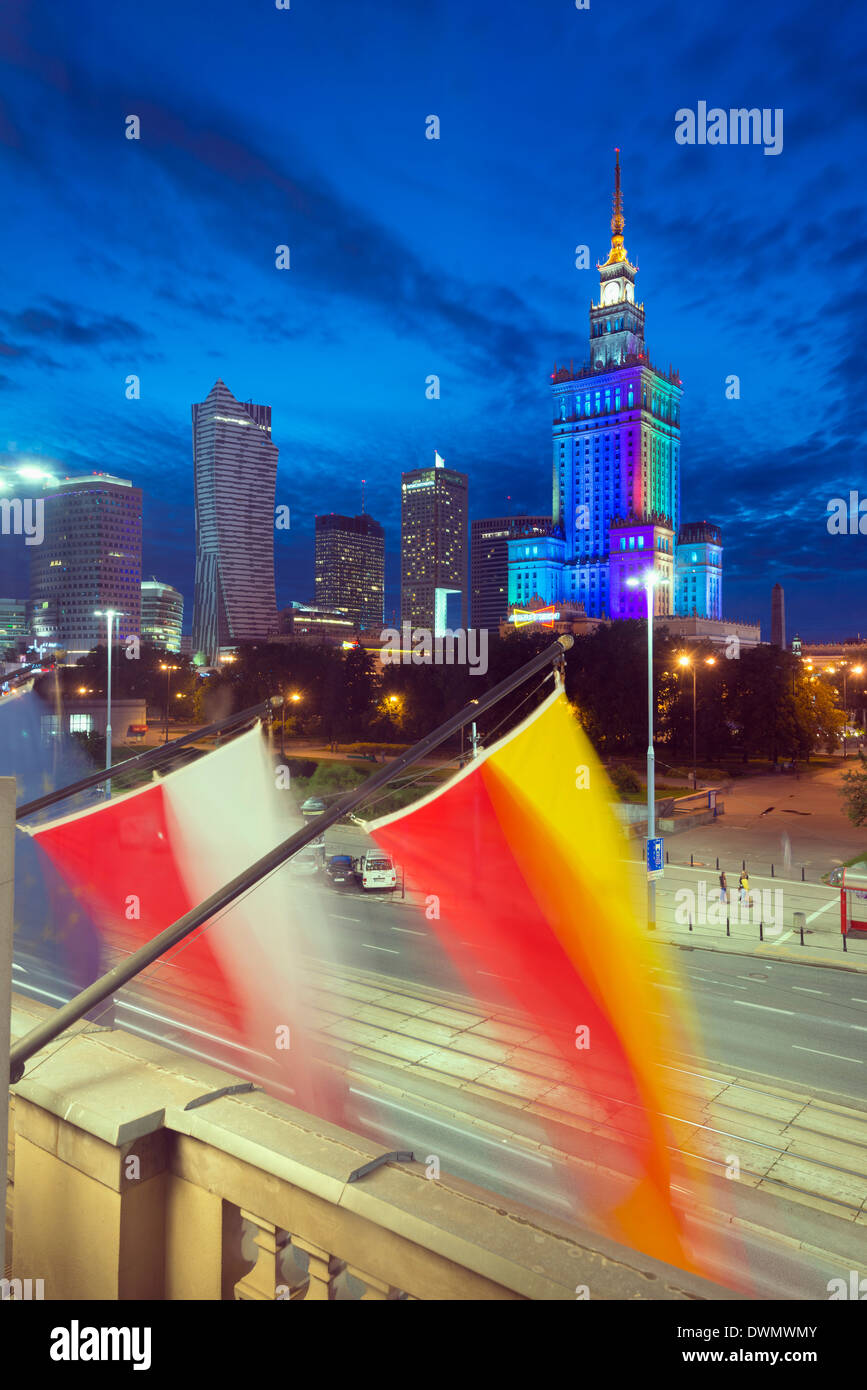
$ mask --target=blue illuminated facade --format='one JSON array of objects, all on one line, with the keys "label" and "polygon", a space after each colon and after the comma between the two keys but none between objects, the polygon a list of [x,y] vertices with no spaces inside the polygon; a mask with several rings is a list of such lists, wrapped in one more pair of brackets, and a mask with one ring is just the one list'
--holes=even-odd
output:
[{"label": "blue illuminated facade", "polygon": [[623,241],[624,224],[618,151],[610,255],[600,266],[599,300],[590,306],[589,358],[580,366],[559,367],[552,375],[553,417],[553,485],[551,534],[543,544],[537,537],[531,545],[519,538],[509,543],[509,603],[521,604],[536,596],[546,603],[581,602],[591,617],[634,617],[634,597],[623,582],[635,567],[636,554],[619,530],[614,549],[612,527],[632,524],[634,547],[641,540],[644,571],[652,565],[668,583],[656,589],[656,613],[679,612],[675,538],[679,535],[681,507],[680,438],[681,379],[673,367],[664,370],[650,363],[645,343],[645,306],[634,299],[637,267],[630,262]]}]

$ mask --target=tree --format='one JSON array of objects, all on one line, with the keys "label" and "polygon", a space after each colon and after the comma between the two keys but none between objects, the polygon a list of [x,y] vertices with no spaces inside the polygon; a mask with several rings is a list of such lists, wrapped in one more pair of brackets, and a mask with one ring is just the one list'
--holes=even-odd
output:
[{"label": "tree", "polygon": [[855,827],[867,824],[867,760],[864,755],[859,754],[860,768],[851,769],[842,776],[843,785],[841,792],[844,802],[844,808],[849,819]]}]

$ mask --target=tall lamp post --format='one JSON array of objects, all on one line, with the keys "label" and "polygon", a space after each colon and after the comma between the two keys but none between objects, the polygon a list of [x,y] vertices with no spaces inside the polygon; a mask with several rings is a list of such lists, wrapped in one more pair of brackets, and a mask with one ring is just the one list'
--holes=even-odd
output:
[{"label": "tall lamp post", "polygon": [[[697,786],[697,744],[696,731],[697,727],[696,714],[697,709],[696,698],[696,664],[690,656],[685,655],[678,658],[679,666],[684,667],[691,667],[693,682],[693,721],[692,754],[693,769],[692,778],[693,792]],[[714,665],[716,658],[709,657],[704,659],[706,665]]]},{"label": "tall lamp post", "polygon": [[160,663],[160,669],[165,671],[167,675],[167,687],[164,743],[167,744],[169,740],[169,716],[170,694],[170,685],[171,673],[180,669],[179,666],[164,663]]},{"label": "tall lamp post", "polygon": [[[106,715],[106,755],[105,768],[108,773],[111,768],[111,749],[112,739],[111,716],[112,656],[112,627],[114,618],[121,616],[118,610],[95,610],[95,616],[105,616],[107,621],[107,692]],[[106,780],[106,800],[111,798],[111,778]]]},{"label": "tall lamp post", "polygon": [[[629,587],[644,587],[647,595],[648,708],[647,791],[647,842],[655,840],[655,759],[653,743],[654,713],[653,668],[653,638],[654,592],[656,588],[668,584],[667,580],[653,570],[648,570],[640,580],[634,577],[627,578],[626,583]],[[647,925],[649,930],[656,930],[656,903],[655,880],[648,866],[647,903]]]}]

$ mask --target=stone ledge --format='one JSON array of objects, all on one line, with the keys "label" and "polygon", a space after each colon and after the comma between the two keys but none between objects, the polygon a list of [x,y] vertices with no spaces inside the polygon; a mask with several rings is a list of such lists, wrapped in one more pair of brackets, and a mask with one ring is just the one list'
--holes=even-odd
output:
[{"label": "stone ledge", "polygon": [[[198,1176],[200,1187],[234,1203],[244,1174],[248,1209],[279,1226],[289,1208],[309,1210],[312,1201],[333,1233],[332,1252],[338,1259],[366,1246],[366,1257],[352,1260],[386,1283],[403,1287],[395,1278],[396,1253],[402,1249],[418,1283],[405,1291],[420,1299],[432,1296],[425,1284],[425,1260],[434,1286],[442,1288],[452,1267],[457,1288],[479,1287],[481,1297],[573,1300],[577,1285],[586,1284],[595,1298],[729,1299],[732,1293],[526,1208],[451,1177],[428,1180],[419,1166],[385,1166],[359,1184],[347,1184],[348,1173],[382,1150],[372,1142],[295,1109],[259,1091],[220,1099],[199,1110],[185,1111],[186,1102],[237,1079],[226,1073],[125,1033],[81,1023],[38,1055],[15,1089],[25,1101],[56,1118],[56,1124],[33,1125],[29,1140],[63,1153],[57,1132],[65,1126],[129,1152],[144,1135],[166,1132],[166,1162],[187,1181]],[[13,1010],[13,1036],[20,1037],[54,1011],[17,995]],[[71,1152],[76,1135],[67,1134],[66,1149]],[[292,1233],[302,1239],[309,1233],[302,1228]]]}]

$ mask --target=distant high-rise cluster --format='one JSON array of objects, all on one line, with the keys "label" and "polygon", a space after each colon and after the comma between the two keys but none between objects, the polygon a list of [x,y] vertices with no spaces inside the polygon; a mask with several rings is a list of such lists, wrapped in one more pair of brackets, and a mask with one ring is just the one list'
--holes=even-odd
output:
[{"label": "distant high-rise cluster", "polygon": [[381,626],[384,620],[385,540],[383,527],[366,513],[352,517],[329,513],[315,518],[315,603],[323,609],[347,614],[361,631]]}]

